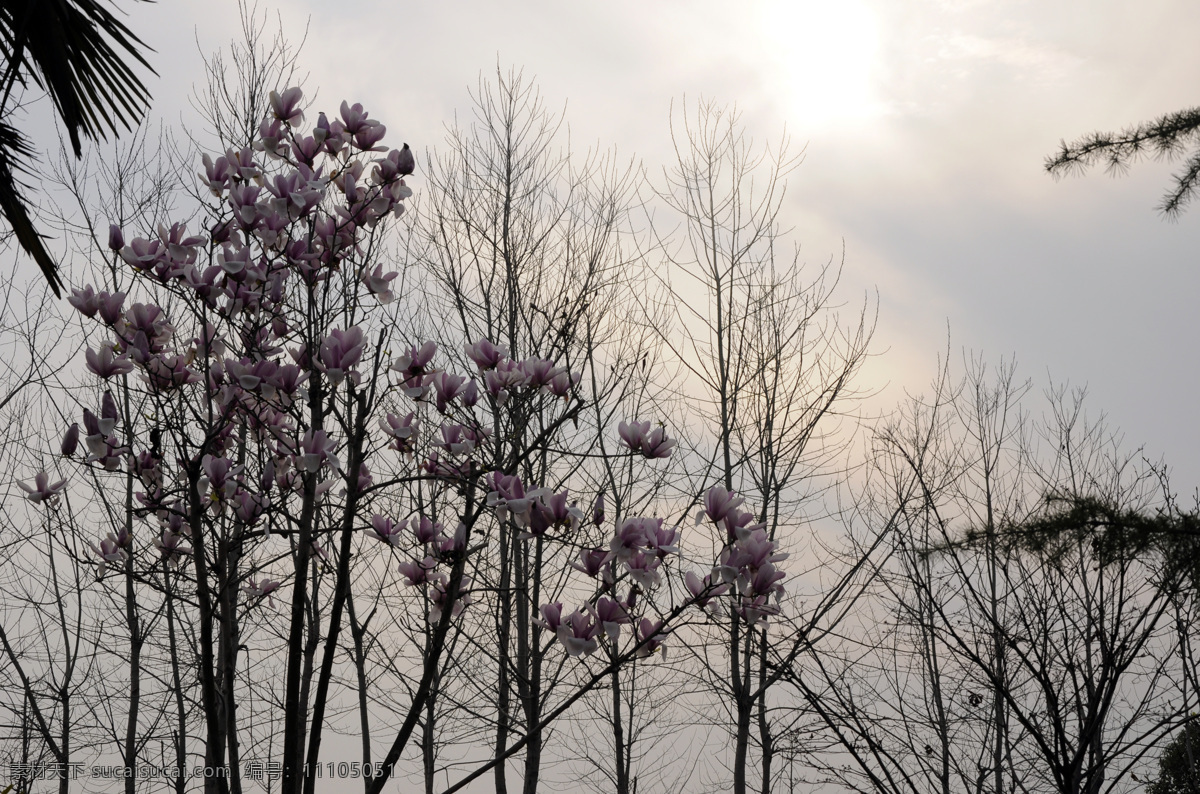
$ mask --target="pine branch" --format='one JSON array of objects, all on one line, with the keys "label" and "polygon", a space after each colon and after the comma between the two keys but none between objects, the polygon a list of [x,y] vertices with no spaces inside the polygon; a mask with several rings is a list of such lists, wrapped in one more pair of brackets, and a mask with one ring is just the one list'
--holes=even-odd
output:
[{"label": "pine branch", "polygon": [[1104,163],[1109,173],[1123,173],[1132,162],[1143,156],[1150,156],[1159,159],[1173,159],[1190,147],[1195,147],[1182,171],[1176,175],[1174,188],[1165,195],[1159,209],[1169,216],[1177,216],[1200,187],[1200,107],[1167,114],[1152,121],[1139,124],[1116,133],[1092,133],[1069,144],[1062,140],[1058,154],[1046,158],[1044,166],[1050,174],[1057,177],[1074,172],[1080,172],[1097,163]]}]

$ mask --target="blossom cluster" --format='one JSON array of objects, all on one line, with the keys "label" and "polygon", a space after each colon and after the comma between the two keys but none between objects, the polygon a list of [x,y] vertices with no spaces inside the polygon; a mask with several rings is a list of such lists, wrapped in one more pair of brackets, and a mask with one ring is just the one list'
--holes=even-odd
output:
[{"label": "blossom cluster", "polygon": [[685,575],[685,583],[697,606],[712,611],[718,607],[714,599],[728,592],[735,596],[733,609],[749,623],[765,625],[768,617],[779,614],[779,602],[784,592],[782,581],[787,575],[775,565],[787,558],[787,554],[779,551],[779,543],[770,538],[765,524],[756,523],[753,513],[739,509],[745,499],[717,484],[705,493],[703,508],[696,515],[697,525],[706,520],[723,529],[727,541],[712,572],[702,577],[691,571]]},{"label": "blossom cluster", "polygon": [[[255,144],[204,158],[199,180],[214,202],[199,234],[178,222],[127,241],[124,229],[110,226],[108,241],[114,261],[132,270],[134,287],[74,288],[69,304],[100,329],[100,339],[83,352],[87,369],[103,385],[98,408],[87,407],[62,439],[62,454],[100,472],[124,472],[136,483],[136,514],[154,526],[157,563],[179,567],[204,550],[194,522],[262,540],[297,524],[297,501],[311,510],[375,490],[374,456],[394,451],[413,479],[433,480],[444,494],[478,493],[479,506],[520,542],[556,542],[579,548],[571,567],[596,583],[596,593],[580,608],[566,614],[560,601],[540,606],[540,623],[573,657],[592,653],[629,627],[641,654],[661,649],[668,631],[644,597],[663,589],[670,559],[680,554],[680,530],[657,517],[623,517],[600,546],[578,541],[586,517],[577,494],[524,480],[494,457],[497,429],[540,413],[538,427],[554,427],[582,405],[580,373],[544,356],[511,357],[507,347],[482,337],[462,350],[475,371],[468,374],[440,366],[434,341],[407,342],[394,358],[371,340],[360,321],[372,308],[395,300],[395,273],[371,259],[366,237],[384,218],[400,216],[411,191],[404,180],[416,167],[412,151],[382,146],[386,128],[357,104],[342,103],[339,116],[305,128],[299,88],[273,94]],[[736,496],[716,486],[705,497],[704,517],[726,528],[728,540],[710,575],[683,577],[693,604],[713,610],[717,598],[733,590],[738,612],[754,623],[777,611],[783,575],[774,565],[784,557]],[[471,527],[459,520],[452,531],[423,513],[397,520],[369,508],[366,532],[401,558],[395,567],[405,585],[424,591],[430,619],[439,621],[448,608],[455,618],[472,600],[470,577],[463,576],[450,605],[451,569],[467,555]],[[670,457],[676,445],[663,426],[632,418],[619,424],[616,435],[628,453],[652,461]],[[135,539],[125,529],[91,545],[100,573],[135,559]],[[281,584],[252,564],[239,584],[250,604],[271,600]],[[68,485],[41,471],[25,489],[31,502],[53,506]],[[378,413],[352,430],[344,417],[369,394]],[[321,565],[330,555],[320,540],[330,532],[328,524],[311,532],[307,558]],[[603,493],[589,499],[594,527],[605,524]],[[466,504],[460,515],[479,514]]]},{"label": "blossom cluster", "polygon": [[[183,223],[159,226],[153,234],[128,240],[123,229],[111,225],[107,241],[114,255],[145,287],[136,295],[158,295],[158,301],[132,297],[132,291],[88,285],[72,290],[69,305],[102,328],[102,340],[85,350],[86,368],[106,386],[97,412],[87,407],[63,437],[62,454],[75,458],[84,440],[83,464],[111,472],[128,471],[142,487],[136,494],[140,515],[159,524],[154,544],[164,561],[178,565],[191,554],[186,481],[198,479],[198,492],[211,521],[226,516],[247,531],[302,489],[305,476],[318,476],[314,497],[319,500],[356,473],[360,491],[373,481],[364,462],[355,473],[344,472],[339,450],[344,443],[331,428],[311,425],[305,412],[315,383],[325,398],[344,384],[359,385],[367,341],[361,326],[304,327],[323,290],[336,282],[357,306],[356,286],[381,304],[392,299],[391,284],[396,276],[377,264],[367,269],[361,240],[384,218],[399,216],[411,191],[403,179],[414,171],[415,160],[408,146],[390,150],[380,144],[387,129],[357,104],[342,103],[339,117],[331,121],[321,114],[313,128],[304,129],[300,88],[271,94],[271,112],[253,145],[202,158],[201,183],[215,200],[205,230],[192,234]],[[201,435],[187,440],[192,456],[165,461],[160,427],[144,437],[145,427],[131,415],[125,428],[112,390],[127,388],[135,377],[149,403],[191,405]],[[132,537],[93,546],[101,569],[133,553]],[[52,503],[65,486],[41,473],[29,490],[32,501]],[[255,474],[243,463],[249,443],[254,444]],[[392,438],[399,440],[406,420],[397,419]],[[183,318],[184,326],[169,315],[168,307]],[[188,433],[177,425],[166,432]],[[180,332],[190,321],[195,331]]]}]

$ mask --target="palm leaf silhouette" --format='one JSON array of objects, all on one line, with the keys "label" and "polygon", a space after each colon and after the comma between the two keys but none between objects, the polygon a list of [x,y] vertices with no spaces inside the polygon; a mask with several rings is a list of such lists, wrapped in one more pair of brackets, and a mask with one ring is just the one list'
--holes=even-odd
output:
[{"label": "palm leaf silhouette", "polygon": [[0,53],[4,66],[0,112],[0,211],[8,221],[20,246],[36,260],[57,297],[62,287],[55,264],[30,218],[23,185],[16,177],[35,156],[24,137],[6,121],[15,86],[45,90],[66,129],[76,158],[81,155],[82,138],[97,140],[119,132],[118,127],[129,130],[140,121],[149,104],[150,94],[130,65],[133,60],[153,72],[141,51],[149,48],[97,0],[0,0]]}]

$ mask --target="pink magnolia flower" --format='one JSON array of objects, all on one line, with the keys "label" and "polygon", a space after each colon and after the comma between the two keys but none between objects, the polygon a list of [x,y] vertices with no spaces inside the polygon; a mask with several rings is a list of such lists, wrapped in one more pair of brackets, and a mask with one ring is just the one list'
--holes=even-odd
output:
[{"label": "pink magnolia flower", "polygon": [[360,327],[354,326],[346,330],[332,329],[327,337],[322,341],[316,368],[326,374],[334,385],[340,384],[344,378],[349,377],[351,381],[357,385],[360,376],[353,368],[361,359],[365,345],[364,333]]},{"label": "pink magnolia flower", "polygon": [[202,154],[202,161],[205,167],[205,171],[199,174],[206,185],[214,196],[220,197],[228,186],[234,171],[227,157],[219,157],[214,161],[209,154]]},{"label": "pink magnolia flower", "polygon": [[158,231],[159,239],[165,250],[165,257],[172,267],[171,271],[178,271],[181,266],[194,263],[198,254],[198,247],[206,242],[204,236],[194,235],[187,235],[185,223],[174,223],[169,229],[163,225],[159,224]]},{"label": "pink magnolia flower", "polygon": [[274,608],[272,593],[279,588],[281,582],[265,578],[257,580],[251,576],[243,588],[243,592],[250,598],[257,599],[261,599],[265,598],[270,606]]},{"label": "pink magnolia flower", "polygon": [[563,606],[561,602],[555,602],[539,606],[539,610],[542,616],[541,619],[534,619],[533,623],[545,630],[553,633],[557,632],[562,620],[562,612]]},{"label": "pink magnolia flower", "polygon": [[576,507],[574,503],[568,504],[568,491],[564,490],[560,492],[547,494],[541,498],[541,506],[545,517],[550,527],[565,530],[576,530],[583,519],[583,512]]},{"label": "pink magnolia flower", "polygon": [[97,312],[104,323],[110,326],[117,326],[122,317],[123,303],[126,296],[124,292],[109,293],[104,291],[98,294],[96,298]]},{"label": "pink magnolia flower", "polygon": [[133,364],[126,355],[114,356],[114,351],[112,345],[104,344],[97,351],[87,348],[85,352],[86,367],[93,373],[99,377],[106,380],[116,375],[127,374],[133,370]]},{"label": "pink magnolia flower", "polygon": [[771,540],[764,528],[756,528],[750,533],[736,542],[736,548],[743,553],[743,558],[748,566],[757,568],[769,563],[775,563],[787,559],[789,554],[777,551],[779,543]]},{"label": "pink magnolia flower", "polygon": [[116,535],[110,533],[101,541],[99,546],[89,543],[91,549],[98,559],[98,578],[102,578],[109,564],[121,566],[130,558],[126,549],[131,545],[131,540],[125,530]]},{"label": "pink magnolia flower", "polygon": [[243,182],[251,182],[261,175],[261,167],[255,162],[253,149],[247,146],[239,150],[227,149],[225,157],[233,170],[233,177]]},{"label": "pink magnolia flower", "polygon": [[199,382],[200,378],[199,374],[189,367],[188,358],[182,355],[160,355],[156,354],[145,358],[143,365],[144,369],[143,378],[144,382],[157,392],[168,392],[188,384]]},{"label": "pink magnolia flower", "polygon": [[561,397],[565,400],[569,398],[570,394],[571,388],[577,385],[581,379],[581,373],[569,373],[564,369],[553,376],[544,388],[551,394],[557,397]]},{"label": "pink magnolia flower", "polygon": [[245,391],[254,391],[259,388],[263,380],[261,376],[255,372],[254,362],[247,358],[237,360],[226,358],[224,364],[224,374],[228,376],[229,380]]},{"label": "pink magnolia flower", "polygon": [[567,372],[565,368],[556,366],[552,360],[533,357],[531,357],[518,364],[526,376],[526,385],[531,388],[543,388],[550,390],[551,383],[559,376]]},{"label": "pink magnolia flower", "polygon": [[225,505],[233,500],[238,491],[241,467],[234,465],[233,461],[223,457],[206,454],[202,459],[201,463],[204,474],[199,485],[201,497],[212,501],[212,508],[215,513],[223,512]]},{"label": "pink magnolia flower", "polygon": [[433,556],[427,556],[420,561],[414,560],[404,560],[398,564],[398,571],[404,577],[407,584],[411,586],[418,586],[429,582],[439,563]]},{"label": "pink magnolia flower", "polygon": [[624,561],[630,576],[645,592],[657,587],[661,580],[658,570],[661,564],[659,558],[652,554],[647,554],[641,551],[636,551],[628,555]]},{"label": "pink magnolia flower", "polygon": [[359,129],[354,136],[354,142],[357,147],[364,151],[386,151],[386,147],[380,146],[376,146],[383,138],[386,134],[386,126],[380,123],[376,123],[369,126],[365,126]]},{"label": "pink magnolia flower", "polygon": [[623,561],[627,559],[638,549],[647,547],[650,533],[656,532],[663,522],[660,518],[630,517],[623,520],[610,542],[610,550],[614,557]]},{"label": "pink magnolia flower", "polygon": [[580,552],[580,558],[579,562],[573,562],[572,567],[590,577],[594,578],[600,574],[604,565],[611,559],[611,553],[599,548],[593,549],[582,549]]},{"label": "pink magnolia flower", "polygon": [[631,451],[640,453],[648,459],[665,458],[669,456],[677,442],[667,437],[663,425],[651,430],[651,424],[648,420],[644,422],[620,422],[618,428],[621,439]]},{"label": "pink magnolia flower", "polygon": [[452,536],[440,535],[436,540],[436,555],[440,560],[453,561],[466,549],[468,530],[466,524],[460,521],[457,525],[455,531]]},{"label": "pink magnolia flower", "polygon": [[704,507],[696,516],[697,525],[705,518],[715,523],[722,521],[744,502],[744,498],[739,496],[735,492],[729,491],[722,485],[716,484],[709,488],[704,497]]},{"label": "pink magnolia flower", "polygon": [[767,595],[753,596],[745,595],[735,608],[738,614],[749,623],[758,627],[766,628],[768,624],[767,618],[780,614],[780,608],[775,604],[770,603]]},{"label": "pink magnolia flower", "polygon": [[340,112],[344,130],[351,135],[357,133],[362,127],[379,123],[369,119],[368,113],[360,102],[350,105],[347,101],[343,100],[340,106]]},{"label": "pink magnolia flower", "polygon": [[337,471],[341,471],[341,464],[335,453],[337,445],[336,441],[329,438],[324,430],[310,430],[302,436],[299,449],[293,456],[296,467],[299,471],[312,473],[319,471],[322,466],[327,464]]},{"label": "pink magnolia flower", "polygon": [[637,420],[630,422],[623,421],[619,423],[618,429],[620,438],[631,451],[636,452],[640,452],[645,438],[645,434],[649,432],[651,423],[649,421],[639,422]]},{"label": "pink magnolia flower", "polygon": [[187,544],[183,535],[175,532],[168,526],[163,528],[159,537],[154,539],[153,544],[159,551],[161,559],[174,567],[178,567],[182,562],[185,556],[192,554],[192,548]]},{"label": "pink magnolia flower", "polygon": [[423,377],[432,372],[429,366],[436,352],[436,343],[429,341],[418,347],[414,344],[408,352],[398,357],[391,365],[391,369],[401,374],[403,389],[408,396],[414,399],[419,399],[424,395],[427,386]]},{"label": "pink magnolia flower", "polygon": [[95,316],[98,310],[98,304],[95,292],[91,285],[86,285],[83,290],[72,289],[72,295],[68,297],[68,301],[72,306],[86,317],[91,318]]},{"label": "pink magnolia flower", "polygon": [[401,176],[411,175],[415,169],[415,158],[408,144],[404,143],[396,159],[397,172]]},{"label": "pink magnolia flower", "polygon": [[437,449],[430,451],[428,456],[421,464],[421,469],[436,478],[449,481],[458,481],[467,478],[470,474],[472,465],[469,459],[460,462],[452,460],[443,460]]},{"label": "pink magnolia flower", "polygon": [[488,484],[492,489],[487,496],[486,505],[495,509],[498,520],[503,521],[511,517],[519,527],[526,527],[529,523],[531,510],[534,500],[548,493],[548,489],[538,488],[526,492],[524,485],[517,475],[507,475],[497,471],[488,477]]},{"label": "pink magnolia flower", "polygon": [[484,377],[485,389],[498,405],[504,405],[512,391],[528,383],[528,377],[520,365],[507,359],[500,359],[494,368],[485,372]]},{"label": "pink magnolia flower", "polygon": [[593,622],[590,615],[581,610],[576,610],[558,625],[556,632],[558,640],[565,648],[569,656],[576,657],[583,655],[589,655],[598,649],[599,644],[596,638],[602,628]]},{"label": "pink magnolia flower", "polygon": [[648,618],[642,618],[638,625],[636,635],[637,640],[645,643],[638,649],[638,656],[647,657],[660,650],[663,657],[667,656],[664,643],[667,635],[661,631],[663,625],[662,621],[652,621]]},{"label": "pink magnolia flower", "polygon": [[301,87],[291,87],[280,93],[273,90],[269,96],[273,114],[276,119],[294,127],[303,122],[304,115],[300,106],[303,96]]},{"label": "pink magnolia flower", "polygon": [[58,496],[68,482],[64,479],[51,484],[49,476],[44,470],[35,475],[34,485],[31,487],[23,482],[17,482],[18,486],[26,492],[28,500],[36,504],[44,502],[51,504],[57,501]]},{"label": "pink magnolia flower", "polygon": [[299,162],[308,166],[314,165],[316,157],[320,154],[323,149],[323,140],[318,140],[317,136],[296,136],[291,140],[292,153],[295,159]]},{"label": "pink magnolia flower", "polygon": [[401,534],[408,524],[407,520],[402,520],[398,523],[389,518],[377,514],[373,514],[370,521],[372,534],[380,540],[394,547],[399,547],[401,538]]},{"label": "pink magnolia flower", "polygon": [[159,240],[151,240],[143,238],[136,238],[118,252],[120,256],[130,267],[140,271],[150,270],[158,259],[165,253],[164,248]]},{"label": "pink magnolia flower", "polygon": [[754,532],[758,530],[765,530],[765,524],[756,522],[753,514],[748,512],[735,511],[729,513],[724,519],[724,525],[726,529],[728,538],[731,542],[746,539]]},{"label": "pink magnolia flower", "polygon": [[235,516],[243,525],[248,527],[254,525],[270,507],[271,501],[267,495],[259,493],[254,493],[244,490],[238,489],[232,498],[233,510]]},{"label": "pink magnolia flower", "polygon": [[441,413],[445,413],[447,407],[464,389],[467,380],[463,377],[444,372],[437,372],[428,378],[427,383],[433,386],[435,393],[435,402],[437,410]]},{"label": "pink magnolia flower", "polygon": [[394,271],[384,273],[382,264],[375,266],[374,271],[368,271],[365,266],[360,273],[360,280],[367,288],[369,292],[377,297],[382,304],[390,303],[394,298],[394,294],[390,287],[391,283],[399,274]]},{"label": "pink magnolia flower", "polygon": [[443,525],[439,522],[435,522],[424,516],[420,516],[413,520],[411,524],[412,531],[417,541],[423,545],[429,544],[435,542],[442,535]]},{"label": "pink magnolia flower", "polygon": [[641,446],[641,453],[648,459],[668,458],[677,443],[675,439],[667,438],[664,427],[659,426],[644,436]]},{"label": "pink magnolia flower", "polygon": [[465,387],[461,390],[458,396],[459,401],[465,408],[472,408],[477,404],[479,397],[479,389],[478,384],[474,379],[470,379]]},{"label": "pink magnolia flower", "polygon": [[[445,605],[447,594],[445,588],[448,582],[442,577],[435,581],[429,591],[429,596],[431,604],[430,615],[430,620],[435,623],[440,622]],[[472,601],[469,588],[472,581],[470,577],[464,575],[461,580],[459,590],[459,597],[455,600],[452,610],[452,617],[457,618],[461,613]]]},{"label": "pink magnolia flower", "polygon": [[455,456],[470,455],[475,449],[478,444],[490,435],[490,431],[484,427],[478,431],[462,425],[454,424],[447,424],[440,427],[441,440],[438,446]]},{"label": "pink magnolia flower", "polygon": [[601,626],[611,641],[616,642],[619,637],[621,626],[629,625],[631,620],[624,604],[607,597],[601,596],[594,606],[589,605],[588,609],[596,623]]},{"label": "pink magnolia flower", "polygon": [[494,369],[500,362],[508,357],[508,351],[506,347],[493,345],[491,341],[486,338],[482,338],[476,342],[466,345],[465,350],[466,354],[480,371]]},{"label": "pink magnolia flower", "polygon": [[115,418],[98,418],[89,410],[85,408],[83,417],[84,421],[84,430],[87,434],[85,442],[89,450],[88,463],[99,462],[107,471],[115,471],[119,469],[122,461],[121,457],[126,451],[112,433],[116,423]]},{"label": "pink magnolia flower", "polygon": [[100,426],[107,429],[107,432],[111,432],[118,422],[120,418],[115,399],[111,391],[106,390],[102,397],[101,415]]},{"label": "pink magnolia flower", "polygon": [[130,455],[129,466],[130,472],[142,482],[148,489],[158,489],[163,483],[163,473],[160,461],[151,450],[144,450],[136,455]]},{"label": "pink magnolia flower", "polygon": [[748,578],[744,589],[747,594],[753,596],[767,596],[774,595],[777,599],[783,594],[783,587],[780,583],[785,577],[785,573],[779,570],[771,563],[766,563],[756,569]]},{"label": "pink magnolia flower", "polygon": [[257,139],[254,143],[254,148],[267,154],[273,158],[278,158],[287,151],[286,136],[287,134],[282,123],[276,119],[265,118],[259,126]]},{"label": "pink magnolia flower", "polygon": [[395,182],[405,175],[411,174],[415,164],[415,158],[406,143],[401,150],[393,149],[384,157],[376,161],[376,166],[373,172],[373,179],[376,184],[386,184]]},{"label": "pink magnolia flower", "polygon": [[712,574],[708,574],[702,579],[692,571],[687,571],[684,577],[686,587],[694,600],[694,604],[701,609],[715,610],[714,599],[729,591],[729,584],[714,584]]}]

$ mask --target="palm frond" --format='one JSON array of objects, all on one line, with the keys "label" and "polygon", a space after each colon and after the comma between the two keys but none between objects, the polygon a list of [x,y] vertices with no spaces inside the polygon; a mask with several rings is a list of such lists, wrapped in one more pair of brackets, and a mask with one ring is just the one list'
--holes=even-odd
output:
[{"label": "palm frond", "polygon": [[25,186],[18,181],[17,173],[26,169],[19,158],[33,156],[33,150],[20,133],[7,124],[0,123],[0,212],[8,222],[18,243],[38,264],[56,297],[61,297],[62,282],[57,272],[57,265],[43,243],[43,237],[34,226],[23,196]]},{"label": "palm frond", "polygon": [[36,154],[21,135],[7,120],[13,88],[31,83],[46,91],[66,129],[76,158],[82,155],[82,138],[97,140],[119,132],[118,126],[131,130],[141,120],[150,103],[150,93],[130,65],[135,61],[154,73],[141,51],[151,49],[97,0],[0,0],[0,56],[5,63],[0,92],[0,212],[10,225],[18,243],[37,262],[55,295],[60,297],[62,284],[54,261],[44,244],[44,237],[36,230],[24,196],[28,188],[17,179],[17,172],[29,170],[26,165]]},{"label": "palm frond", "polygon": [[8,62],[9,78],[24,81],[26,75],[47,92],[66,127],[75,155],[81,154],[81,137],[100,139],[122,127],[129,130],[140,121],[150,102],[150,93],[130,65],[133,60],[153,72],[141,51],[151,49],[97,0],[0,0],[0,56]]}]

